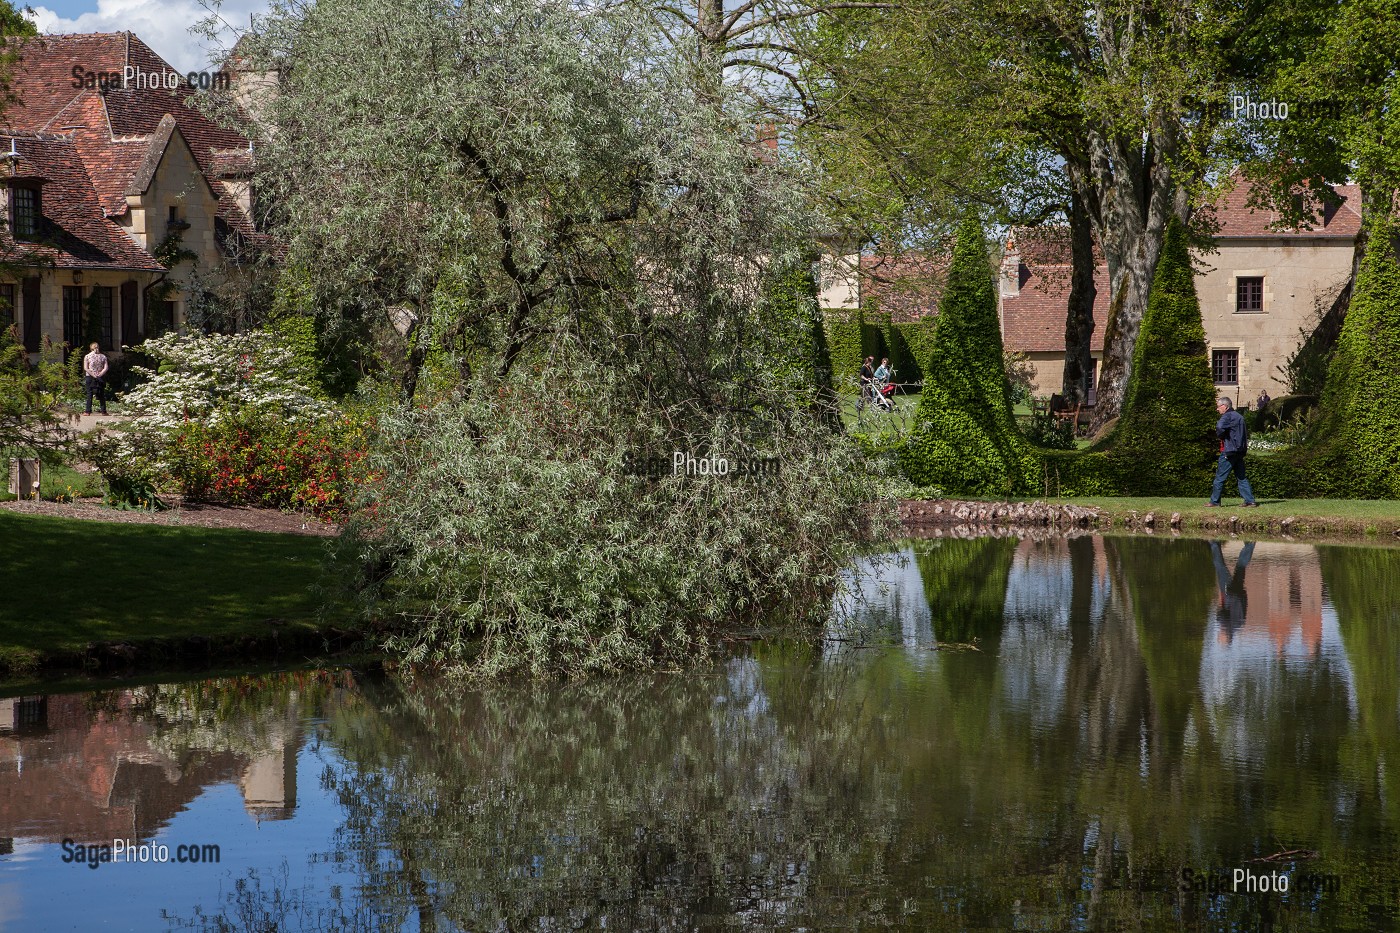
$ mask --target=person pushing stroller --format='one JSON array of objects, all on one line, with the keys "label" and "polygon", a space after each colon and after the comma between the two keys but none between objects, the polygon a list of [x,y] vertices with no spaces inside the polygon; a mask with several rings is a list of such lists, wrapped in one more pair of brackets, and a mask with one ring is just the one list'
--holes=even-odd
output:
[{"label": "person pushing stroller", "polygon": [[896,386],[890,381],[894,371],[890,368],[888,358],[882,358],[880,365],[874,372],[872,390],[872,396],[878,406],[885,411],[893,411],[895,406],[891,398]]}]

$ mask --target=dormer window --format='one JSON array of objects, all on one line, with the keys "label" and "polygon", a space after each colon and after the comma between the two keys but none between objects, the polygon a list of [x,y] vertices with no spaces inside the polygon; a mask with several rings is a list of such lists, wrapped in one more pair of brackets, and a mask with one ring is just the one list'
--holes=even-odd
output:
[{"label": "dormer window", "polygon": [[168,208],[168,229],[172,231],[181,231],[189,228],[190,224],[181,219],[178,205],[170,205]]},{"label": "dormer window", "polygon": [[11,230],[16,239],[33,239],[38,237],[40,213],[40,193],[38,189],[21,185],[12,185],[10,203]]}]

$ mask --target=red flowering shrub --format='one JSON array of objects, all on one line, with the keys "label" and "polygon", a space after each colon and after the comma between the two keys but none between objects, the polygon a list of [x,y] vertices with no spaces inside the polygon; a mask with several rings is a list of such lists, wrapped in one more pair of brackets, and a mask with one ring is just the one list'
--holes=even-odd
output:
[{"label": "red flowering shrub", "polygon": [[369,478],[367,460],[369,422],[345,415],[307,423],[291,422],[274,416],[246,415],[213,425],[191,421],[178,430],[171,439],[168,457],[171,475],[187,498],[306,511],[328,518],[344,517],[354,500],[357,488]]}]

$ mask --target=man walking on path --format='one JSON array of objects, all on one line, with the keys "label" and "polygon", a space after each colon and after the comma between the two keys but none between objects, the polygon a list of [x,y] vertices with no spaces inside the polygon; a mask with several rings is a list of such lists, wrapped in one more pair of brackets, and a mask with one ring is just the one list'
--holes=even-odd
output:
[{"label": "man walking on path", "polygon": [[109,367],[108,358],[100,352],[99,344],[95,342],[90,345],[90,352],[84,357],[83,366],[85,377],[86,399],[86,414],[92,414],[92,406],[94,394],[98,397],[101,414],[106,415],[105,380]]},{"label": "man walking on path", "polygon": [[1258,507],[1252,489],[1246,477],[1244,461],[1247,450],[1247,443],[1244,419],[1233,407],[1230,398],[1220,397],[1216,406],[1220,416],[1215,429],[1220,440],[1220,454],[1209,506],[1218,508],[1226,479],[1233,470],[1237,481],[1239,493],[1245,500],[1243,507]]}]

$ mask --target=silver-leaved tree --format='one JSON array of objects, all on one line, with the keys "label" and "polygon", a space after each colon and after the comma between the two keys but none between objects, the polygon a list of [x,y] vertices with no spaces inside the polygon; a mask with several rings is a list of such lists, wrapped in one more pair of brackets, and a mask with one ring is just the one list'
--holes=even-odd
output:
[{"label": "silver-leaved tree", "polygon": [[372,612],[400,620],[391,643],[412,661],[480,671],[574,672],[685,658],[705,649],[718,633],[769,618],[820,611],[851,547],[877,528],[863,504],[871,495],[857,455],[821,415],[810,331],[816,307],[778,288],[809,255],[813,225],[798,178],[775,150],[754,145],[754,124],[684,60],[646,16],[530,0],[477,3],[323,0],[312,7],[276,8],[238,47],[250,67],[282,70],[277,92],[254,106],[259,197],[286,249],[286,294],[321,317],[328,335],[360,328],[378,332],[390,373],[399,365],[401,398],[382,412],[375,482],[345,540],[345,564]]}]

